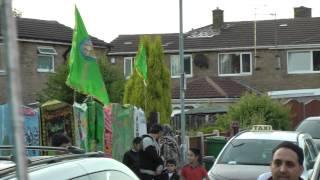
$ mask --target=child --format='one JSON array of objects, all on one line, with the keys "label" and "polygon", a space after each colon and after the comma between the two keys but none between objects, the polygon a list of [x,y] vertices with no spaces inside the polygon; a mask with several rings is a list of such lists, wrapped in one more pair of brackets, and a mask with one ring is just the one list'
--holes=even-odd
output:
[{"label": "child", "polygon": [[184,180],[202,180],[204,179],[209,180],[207,173],[207,172],[201,165],[201,159],[200,150],[195,148],[191,148],[188,153],[188,158],[189,164],[183,167],[181,171],[181,179]]},{"label": "child", "polygon": [[169,180],[179,180],[179,175],[177,174],[176,167],[176,161],[174,159],[170,159],[166,161],[166,165],[168,173]]},{"label": "child", "polygon": [[139,170],[140,160],[139,156],[139,152],[141,148],[141,143],[142,139],[139,137],[137,137],[133,140],[132,145],[132,149],[128,151],[124,154],[123,161],[124,164],[128,167],[129,167],[138,177],[140,173]]}]

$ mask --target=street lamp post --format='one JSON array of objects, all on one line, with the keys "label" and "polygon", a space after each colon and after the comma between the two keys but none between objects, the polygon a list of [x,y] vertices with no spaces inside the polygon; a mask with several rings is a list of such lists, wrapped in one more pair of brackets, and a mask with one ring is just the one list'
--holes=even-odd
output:
[{"label": "street lamp post", "polygon": [[181,164],[184,164],[186,159],[186,144],[185,121],[184,103],[185,93],[185,82],[184,63],[184,46],[183,23],[183,0],[179,0],[179,25],[180,29],[179,36],[179,46],[180,66],[180,74],[181,72],[180,81],[180,91],[181,111],[181,115],[180,119],[181,125],[180,129],[181,133]]},{"label": "street lamp post", "polygon": [[3,24],[2,29],[2,33],[4,40],[4,45],[5,49],[4,53],[6,62],[6,71],[8,75],[8,87],[10,103],[9,102],[10,116],[11,124],[13,128],[14,142],[14,158],[16,166],[17,174],[17,179],[22,180],[28,180],[27,169],[27,163],[25,154],[26,150],[24,143],[24,129],[23,118],[20,109],[22,104],[21,97],[21,85],[19,59],[19,54],[17,41],[16,20],[13,16],[12,9],[12,0],[0,0],[1,10],[0,9]]}]

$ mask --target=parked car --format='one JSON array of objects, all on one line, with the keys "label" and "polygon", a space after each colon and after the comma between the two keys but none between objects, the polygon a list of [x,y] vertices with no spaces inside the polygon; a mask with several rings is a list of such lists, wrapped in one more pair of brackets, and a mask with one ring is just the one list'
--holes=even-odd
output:
[{"label": "parked car", "polygon": [[227,180],[231,179],[256,180],[260,174],[270,171],[270,165],[272,158],[272,150],[279,144],[284,141],[289,141],[299,145],[303,149],[305,157],[304,164],[304,171],[302,175],[303,179],[307,179],[313,167],[314,161],[318,153],[318,151],[314,144],[310,135],[305,133],[290,131],[275,131],[269,126],[256,126],[251,130],[241,132],[229,140],[219,154],[214,164],[208,173],[211,180]]},{"label": "parked car", "polygon": [[317,117],[309,117],[304,120],[300,123],[296,129],[296,131],[308,133],[311,135],[314,141],[317,145],[317,146],[320,151],[320,116],[315,116]]},{"label": "parked car", "polygon": [[[130,169],[120,162],[110,158],[106,158],[102,152],[91,152],[93,153],[73,154],[67,154],[56,156],[45,156],[33,157],[29,158],[28,169],[28,175],[30,180],[64,180],[68,179],[77,180],[137,180],[139,179]],[[16,172],[16,168],[14,163],[8,158],[0,157],[0,180],[17,180]]]},{"label": "parked car", "polygon": [[315,162],[311,178],[309,179],[312,180],[320,180],[320,154],[319,154]]}]

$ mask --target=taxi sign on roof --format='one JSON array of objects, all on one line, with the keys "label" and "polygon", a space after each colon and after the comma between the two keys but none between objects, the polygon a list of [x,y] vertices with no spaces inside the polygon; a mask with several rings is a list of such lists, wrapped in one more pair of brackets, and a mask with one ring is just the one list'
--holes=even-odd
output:
[{"label": "taxi sign on roof", "polygon": [[254,125],[253,124],[252,131],[272,131],[272,126],[270,125]]}]

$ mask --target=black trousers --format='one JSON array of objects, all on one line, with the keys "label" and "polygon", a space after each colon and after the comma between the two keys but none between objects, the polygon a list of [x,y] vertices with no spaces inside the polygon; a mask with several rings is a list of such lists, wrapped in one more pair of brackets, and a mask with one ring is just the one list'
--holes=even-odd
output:
[{"label": "black trousers", "polygon": [[141,173],[140,172],[140,176],[139,176],[141,180],[154,180],[155,177],[154,176]]},{"label": "black trousers", "polygon": [[143,180],[169,180],[168,174],[164,173],[166,174],[163,174],[155,176],[145,174],[141,173],[140,174],[140,179]]}]

